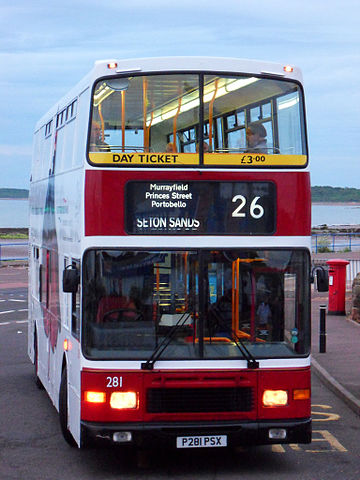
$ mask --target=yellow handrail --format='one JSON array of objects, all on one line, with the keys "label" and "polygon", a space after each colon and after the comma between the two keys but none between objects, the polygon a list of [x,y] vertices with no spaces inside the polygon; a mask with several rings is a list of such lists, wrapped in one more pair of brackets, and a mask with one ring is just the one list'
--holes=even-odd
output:
[{"label": "yellow handrail", "polygon": [[98,106],[98,111],[100,119],[101,127],[101,139],[103,143],[104,141],[104,121],[102,113],[102,107],[100,103]]},{"label": "yellow handrail", "polygon": [[179,97],[179,101],[177,111],[174,117],[173,126],[173,152],[176,153],[177,151],[176,133],[177,131],[177,120],[180,113],[182,99],[183,98]]}]

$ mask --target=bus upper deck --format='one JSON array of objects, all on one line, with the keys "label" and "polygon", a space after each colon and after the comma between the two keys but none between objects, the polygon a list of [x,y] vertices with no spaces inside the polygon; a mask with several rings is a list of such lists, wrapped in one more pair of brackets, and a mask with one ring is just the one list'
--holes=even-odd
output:
[{"label": "bus upper deck", "polygon": [[[34,164],[32,174],[33,181],[46,177],[51,167],[50,162],[37,165],[36,158],[44,154],[38,150],[45,149],[51,158],[52,139],[56,133],[61,149],[53,173],[62,173],[87,162],[94,167],[131,168],[236,168],[306,169],[308,161],[304,102],[300,71],[296,68],[276,64],[236,59],[208,58],[145,59],[97,62],[93,70],[39,121],[36,127]],[[257,144],[252,143],[248,133],[255,129],[260,138]],[[91,103],[91,120],[89,125],[88,107]]]},{"label": "bus upper deck", "polygon": [[219,72],[215,61],[209,62],[208,71],[194,72],[169,71],[165,72],[137,72],[101,78],[95,85],[93,91],[92,126],[89,142],[89,160],[93,166],[138,167],[175,167],[217,167],[305,167],[307,163],[303,103],[303,96],[300,84],[287,78],[284,71],[274,76]]}]

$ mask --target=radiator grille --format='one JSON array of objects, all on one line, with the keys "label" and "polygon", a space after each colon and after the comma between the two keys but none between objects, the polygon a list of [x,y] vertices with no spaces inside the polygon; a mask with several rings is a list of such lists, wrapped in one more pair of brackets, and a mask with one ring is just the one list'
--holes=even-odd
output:
[{"label": "radiator grille", "polygon": [[247,412],[252,410],[254,401],[253,394],[253,389],[250,387],[242,387],[238,388],[190,388],[186,389],[174,388],[152,388],[147,391],[147,412],[152,413],[170,413],[193,412]]}]

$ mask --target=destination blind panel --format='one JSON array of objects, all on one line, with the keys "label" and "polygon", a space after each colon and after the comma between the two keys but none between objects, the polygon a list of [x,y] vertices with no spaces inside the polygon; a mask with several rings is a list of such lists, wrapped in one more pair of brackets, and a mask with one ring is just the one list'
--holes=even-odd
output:
[{"label": "destination blind panel", "polygon": [[175,182],[151,181],[153,182],[130,182],[126,185],[125,194],[125,206],[126,230],[128,234],[153,235],[175,234],[186,235],[224,234],[241,235],[262,235],[274,233],[276,217],[276,188],[273,182],[198,182],[193,181]]}]

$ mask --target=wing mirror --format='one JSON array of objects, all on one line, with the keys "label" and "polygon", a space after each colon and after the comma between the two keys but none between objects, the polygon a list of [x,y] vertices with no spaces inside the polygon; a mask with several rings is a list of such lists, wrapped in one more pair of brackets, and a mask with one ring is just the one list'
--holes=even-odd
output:
[{"label": "wing mirror", "polygon": [[318,266],[313,268],[311,276],[311,283],[315,282],[315,286],[317,291],[320,292],[327,292],[329,289],[329,277],[328,270],[324,269],[322,266]]},{"label": "wing mirror", "polygon": [[76,293],[77,291],[80,280],[80,276],[79,271],[77,268],[72,267],[72,265],[69,265],[63,272],[63,292],[68,293]]}]

